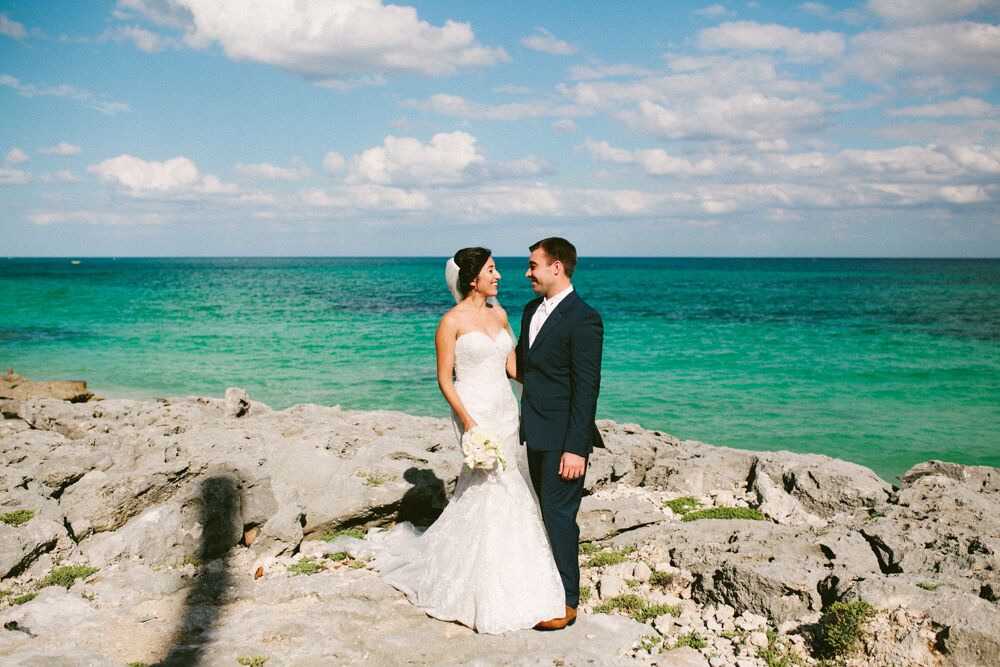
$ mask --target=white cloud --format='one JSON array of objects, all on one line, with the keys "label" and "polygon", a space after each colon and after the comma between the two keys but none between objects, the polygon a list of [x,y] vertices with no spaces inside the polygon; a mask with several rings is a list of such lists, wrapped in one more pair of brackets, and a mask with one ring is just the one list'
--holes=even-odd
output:
[{"label": "white cloud", "polygon": [[817,2],[805,2],[797,6],[800,11],[804,11],[824,18],[841,21],[849,24],[856,25],[866,22],[870,17],[860,10],[856,8],[849,8],[835,11],[823,3]]},{"label": "white cloud", "polygon": [[995,6],[995,0],[868,0],[867,9],[887,22],[894,24],[905,24],[909,25],[935,23],[957,19],[968,15],[977,10],[991,5]]},{"label": "white cloud", "polygon": [[19,95],[29,98],[40,96],[50,96],[66,98],[80,103],[107,115],[112,115],[125,111],[130,111],[129,105],[125,103],[104,101],[92,93],[66,84],[44,88],[40,88],[32,84],[26,84],[21,82],[15,77],[5,74],[0,76],[0,84],[14,89]]},{"label": "white cloud", "polygon": [[35,225],[42,226],[57,224],[84,224],[108,226],[150,225],[162,224],[164,220],[162,215],[154,213],[143,213],[129,214],[100,211],[38,211],[30,213],[27,217],[28,221]]},{"label": "white cloud", "polygon": [[752,142],[771,150],[780,149],[791,137],[822,129],[829,124],[827,102],[836,98],[816,82],[791,79],[779,74],[773,56],[756,55],[736,58],[723,56],[682,56],[670,54],[666,59],[666,74],[620,80],[591,80],[557,86],[557,90],[571,102],[577,116],[587,111],[598,112],[623,123],[632,129],[657,138],[671,140]]},{"label": "white cloud", "polygon": [[334,151],[328,151],[324,157],[323,162],[323,167],[325,172],[331,174],[339,172],[345,167],[345,161],[342,155]]},{"label": "white cloud", "polygon": [[25,39],[27,33],[22,23],[12,20],[4,13],[0,13],[0,34],[19,40]]},{"label": "white cloud", "polygon": [[425,193],[418,191],[408,191],[400,188],[366,184],[355,184],[348,187],[347,194],[352,204],[356,207],[369,210],[386,210],[408,211],[425,210],[431,207],[431,201]]},{"label": "white cloud", "polygon": [[639,166],[648,174],[653,176],[708,174],[718,172],[720,168],[713,160],[703,159],[695,163],[685,158],[673,156],[662,149],[641,149],[630,151],[613,147],[605,141],[595,141],[589,138],[584,142],[584,147],[594,159],[604,162],[623,164],[634,164]]},{"label": "white cloud", "polygon": [[1000,146],[993,146],[987,147],[976,145],[947,145],[943,146],[935,146],[934,149],[942,153],[960,167],[972,173],[991,175],[1000,174]]},{"label": "white cloud", "polygon": [[571,105],[557,105],[547,101],[516,102],[498,105],[487,105],[474,102],[459,96],[443,94],[436,94],[425,100],[406,100],[404,106],[434,113],[467,119],[486,120],[511,121],[548,116],[557,116],[580,115],[584,111]]},{"label": "white cloud", "polygon": [[619,112],[618,117],[630,127],[664,139],[705,139],[718,138],[736,141],[753,141],[772,140],[822,127],[825,111],[821,104],[809,98],[785,98],[750,92],[724,97],[708,95],[670,107],[648,101],[640,102],[635,109]]},{"label": "white cloud", "polygon": [[587,65],[574,65],[569,68],[569,80],[586,80],[603,79],[613,77],[651,76],[653,72],[645,68],[623,63],[610,65],[598,63],[594,63]]},{"label": "white cloud", "polygon": [[293,159],[293,167],[280,167],[269,163],[249,164],[239,163],[235,165],[235,170],[242,175],[260,179],[292,182],[302,180],[310,175],[310,171],[301,159]]},{"label": "white cloud", "polygon": [[506,85],[493,87],[491,90],[495,93],[519,95],[524,95],[532,93],[532,89],[526,86]]},{"label": "white cloud", "polygon": [[82,147],[64,142],[60,142],[59,144],[49,147],[38,148],[36,152],[40,154],[63,156],[70,156],[82,153]]},{"label": "white cloud", "polygon": [[571,133],[576,131],[577,127],[575,122],[570,119],[563,118],[556,121],[552,124],[553,130],[560,133]]},{"label": "white cloud", "polygon": [[850,53],[845,64],[846,72],[876,83],[887,83],[894,77],[900,77],[903,83],[922,92],[949,92],[968,88],[981,89],[990,87],[1000,75],[1000,26],[982,23],[960,22],[906,28],[888,31],[872,31],[859,34],[850,41]]},{"label": "white cloud", "polygon": [[692,13],[699,16],[711,18],[715,17],[724,16],[731,13],[722,5],[720,4],[713,4],[694,11]]},{"label": "white cloud", "polygon": [[529,156],[521,159],[482,164],[475,170],[480,178],[495,180],[498,179],[534,177],[554,172],[554,165],[547,160],[534,156]]},{"label": "white cloud", "polygon": [[980,99],[968,97],[962,97],[958,99],[915,107],[906,107],[889,111],[889,115],[894,116],[927,117],[986,117],[1000,115],[1000,105],[994,105]]},{"label": "white cloud", "polygon": [[536,27],[534,34],[522,38],[520,43],[528,49],[553,55],[571,55],[577,52],[577,48],[566,41],[560,40],[554,36],[551,32],[541,27]]},{"label": "white cloud", "polygon": [[177,29],[183,29],[192,23],[193,17],[190,11],[182,3],[171,0],[118,0],[116,8],[112,12],[116,18],[127,20],[138,18],[146,19],[161,26]]},{"label": "white cloud", "polygon": [[309,78],[324,79],[363,73],[401,73],[428,76],[449,75],[461,69],[490,66],[510,58],[503,49],[482,46],[476,40],[470,24],[448,20],[440,28],[420,19],[413,7],[382,4],[381,0],[301,0],[258,4],[249,12],[242,0],[127,0],[118,4],[123,15],[138,14],[161,25],[183,27],[185,43],[195,48],[206,48],[217,43],[231,59],[268,64]]},{"label": "white cloud", "polygon": [[127,154],[123,154],[113,158],[107,159],[88,168],[88,171],[96,175],[103,181],[121,188],[131,196],[139,197],[209,195],[233,194],[237,192],[236,186],[224,182],[214,175],[202,175],[193,161],[185,157],[179,156],[162,162],[156,161],[147,161]]},{"label": "white cloud", "polygon": [[176,45],[176,41],[136,26],[118,26],[106,30],[97,40],[102,41],[112,41],[117,43],[130,42],[141,51],[148,53],[159,53],[172,46]]},{"label": "white cloud", "polygon": [[316,85],[342,93],[347,93],[360,88],[369,87],[376,87],[386,85],[387,81],[381,74],[366,74],[353,77],[334,79],[328,79],[317,81]]},{"label": "white cloud", "polygon": [[565,214],[565,204],[561,193],[551,189],[546,184],[526,186],[488,186],[469,193],[462,193],[449,202],[450,208],[459,212],[472,211],[476,216],[505,215],[559,216]]},{"label": "white cloud", "polygon": [[406,190],[401,188],[370,184],[351,183],[343,186],[332,192],[317,188],[306,189],[299,192],[297,201],[308,209],[334,209],[338,211],[393,211],[402,212],[427,210],[431,205],[431,200],[426,194],[417,190]]},{"label": "white cloud", "polygon": [[0,185],[21,185],[30,182],[31,178],[31,174],[16,169],[0,166]]},{"label": "white cloud", "polygon": [[972,204],[989,202],[991,198],[984,187],[975,185],[964,185],[962,186],[946,186],[939,188],[937,192],[944,201],[955,204]]},{"label": "white cloud", "polygon": [[26,162],[31,158],[22,150],[20,148],[14,147],[5,155],[5,162],[8,164],[20,164]]},{"label": "white cloud", "polygon": [[800,10],[815,14],[821,16],[827,16],[830,12],[830,8],[825,4],[818,2],[805,2],[796,7]]},{"label": "white cloud", "polygon": [[791,61],[812,61],[837,59],[844,53],[845,41],[843,35],[829,31],[814,33],[805,33],[797,29],[774,24],[762,24],[750,21],[724,23],[701,31],[698,36],[698,45],[704,50],[775,51],[784,52]]},{"label": "white cloud", "polygon": [[387,136],[381,146],[369,149],[351,159],[350,178],[351,182],[372,183],[382,185],[414,184],[431,185],[456,184],[467,180],[472,174],[471,168],[486,161],[476,145],[476,138],[464,132],[438,133],[426,144],[415,138]]},{"label": "white cloud", "polygon": [[39,180],[45,183],[69,184],[82,182],[84,179],[68,170],[61,170],[59,171],[45,174],[40,176]]}]

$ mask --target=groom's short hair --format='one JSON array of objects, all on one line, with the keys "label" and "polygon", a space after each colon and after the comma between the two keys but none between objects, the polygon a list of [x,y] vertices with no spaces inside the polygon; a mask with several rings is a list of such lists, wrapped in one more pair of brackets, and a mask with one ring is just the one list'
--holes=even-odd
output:
[{"label": "groom's short hair", "polygon": [[543,249],[550,259],[550,263],[557,260],[561,262],[568,278],[572,277],[577,261],[577,254],[575,246],[566,239],[559,237],[548,237],[537,242],[530,246],[529,251],[533,252],[539,248]]}]

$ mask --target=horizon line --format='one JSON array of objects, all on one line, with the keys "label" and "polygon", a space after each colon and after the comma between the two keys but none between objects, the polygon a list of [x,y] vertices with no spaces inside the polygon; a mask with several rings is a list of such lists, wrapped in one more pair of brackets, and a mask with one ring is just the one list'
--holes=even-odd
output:
[{"label": "horizon line", "polygon": [[[79,260],[88,259],[107,260],[130,259],[446,259],[451,255],[114,255],[66,255],[60,256],[38,255],[9,255],[2,258],[6,260],[33,259],[44,260]],[[829,260],[833,259],[852,260],[862,259],[885,260],[999,260],[1000,256],[985,255],[981,256],[931,256],[904,255],[896,256],[874,255],[697,255],[579,255],[577,259],[774,259]],[[508,255],[493,252],[494,257],[506,259],[513,258],[526,257],[526,255]]]}]

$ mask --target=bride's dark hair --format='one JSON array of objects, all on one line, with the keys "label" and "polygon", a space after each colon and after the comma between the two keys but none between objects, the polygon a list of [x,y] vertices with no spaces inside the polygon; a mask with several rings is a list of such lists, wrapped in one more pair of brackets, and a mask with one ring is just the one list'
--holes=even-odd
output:
[{"label": "bride's dark hair", "polygon": [[472,282],[476,279],[483,268],[492,255],[491,250],[481,247],[472,247],[459,250],[454,256],[454,260],[459,268],[459,273],[456,286],[464,299],[472,290]]}]

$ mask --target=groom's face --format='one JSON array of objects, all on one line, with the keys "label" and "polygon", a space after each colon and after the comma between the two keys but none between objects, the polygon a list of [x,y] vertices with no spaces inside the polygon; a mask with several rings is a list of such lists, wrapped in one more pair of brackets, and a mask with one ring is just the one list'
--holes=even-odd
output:
[{"label": "groom's face", "polygon": [[549,288],[556,279],[556,274],[554,270],[556,263],[552,262],[550,258],[542,247],[532,251],[529,260],[528,269],[525,274],[531,283],[532,290],[538,294],[546,294]]}]

